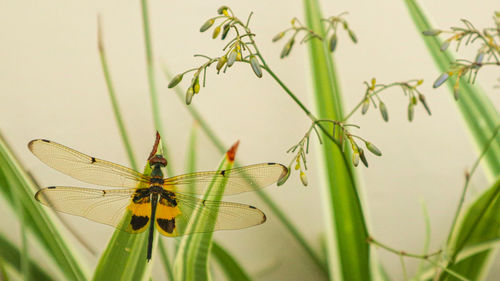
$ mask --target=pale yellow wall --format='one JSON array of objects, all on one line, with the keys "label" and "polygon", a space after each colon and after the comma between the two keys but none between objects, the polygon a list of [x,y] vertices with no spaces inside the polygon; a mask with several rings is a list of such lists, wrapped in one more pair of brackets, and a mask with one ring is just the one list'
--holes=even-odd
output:
[{"label": "pale yellow wall", "polygon": [[[146,75],[139,1],[2,1],[0,5],[0,130],[26,165],[43,185],[85,185],[50,169],[30,154],[26,147],[29,139],[47,138],[101,158],[123,164],[127,163],[103,79],[96,45],[96,14],[102,14],[105,43],[117,94],[137,157],[143,164],[153,142],[153,129]],[[424,227],[420,201],[427,203],[432,223],[432,249],[438,247],[445,239],[463,182],[463,171],[475,160],[475,149],[446,87],[435,90],[430,86],[439,74],[409,17],[403,1],[321,1],[326,15],[349,11],[347,18],[360,43],[354,46],[345,34],[341,33],[335,58],[347,109],[353,107],[363,95],[363,81],[376,77],[382,83],[423,77],[425,83],[422,87],[433,113],[431,118],[417,106],[414,123],[409,124],[406,119],[407,99],[396,89],[383,94],[390,116],[390,123],[383,123],[378,112],[372,111],[365,116],[355,115],[352,121],[363,127],[358,133],[375,143],[385,154],[382,158],[369,157],[370,169],[359,168],[373,236],[398,248],[419,253],[424,241]],[[262,79],[256,78],[248,65],[237,65],[219,77],[209,70],[207,87],[192,101],[227,145],[237,140],[242,141],[237,157],[244,164],[273,161],[287,164],[291,158],[284,152],[300,139],[309,125],[307,118],[266,73]],[[314,280],[319,276],[301,249],[266,207],[251,193],[227,199],[260,206],[268,215],[268,222],[261,226],[241,231],[216,233],[215,237],[235,254],[253,275],[272,267],[260,280]],[[149,4],[156,62],[165,61],[174,73],[200,64],[204,60],[191,57],[196,52],[218,57],[224,43],[198,31],[201,24],[216,13],[221,1],[153,1]],[[226,1],[241,18],[254,11],[251,26],[262,52],[275,71],[306,104],[312,105],[307,47],[296,45],[289,58],[280,61],[279,54],[284,42],[270,43],[272,36],[288,26],[292,16],[303,18],[301,1]],[[314,152],[310,156],[309,187],[302,187],[295,173],[282,188],[272,187],[266,190],[317,248],[322,226],[320,197]],[[166,136],[170,151],[169,160],[177,173],[182,173],[192,119],[167,85],[162,75],[157,74],[157,84]],[[448,1],[421,1],[436,25],[442,27],[459,24],[459,18],[467,18],[479,27],[491,25],[493,10],[500,10],[498,1]],[[112,233],[111,228],[82,219],[66,216],[100,253]],[[199,140],[199,170],[214,169],[220,155],[203,135]],[[496,104],[500,103],[500,91],[494,88],[499,69],[482,70],[477,80]],[[397,281],[403,277],[397,256],[380,251],[380,257]],[[479,172],[471,184],[471,195],[478,194],[489,182]],[[17,227],[13,231],[8,218],[1,218],[0,232],[16,237]],[[164,274],[158,263],[154,271],[157,277]],[[489,280],[493,281],[500,271],[492,271]],[[410,272],[414,272],[417,263],[410,263]],[[97,261],[86,253],[91,265]],[[475,54],[465,51],[469,59]]]}]

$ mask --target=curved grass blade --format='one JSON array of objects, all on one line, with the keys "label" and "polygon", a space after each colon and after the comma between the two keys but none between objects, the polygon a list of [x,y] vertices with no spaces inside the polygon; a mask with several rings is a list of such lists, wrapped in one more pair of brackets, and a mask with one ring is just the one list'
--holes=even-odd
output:
[{"label": "curved grass blade", "polygon": [[36,190],[36,185],[27,174],[1,135],[0,136],[0,190],[11,205],[10,207],[16,210],[15,203],[18,199],[22,207],[22,211],[15,211],[17,215],[23,214],[26,226],[34,235],[50,256],[59,267],[64,276],[70,280],[87,280],[87,272],[77,253],[72,248],[60,232],[58,223],[39,203],[35,201],[33,196]]},{"label": "curved grass blade", "polygon": [[[256,193],[273,214],[279,220],[295,239],[298,243],[306,252],[311,259],[325,275],[329,272],[323,260],[308,242],[293,223],[273,200],[271,197],[261,190],[256,190]],[[225,148],[221,140],[205,121],[205,120],[196,109],[194,105],[186,106],[186,108],[194,119],[196,120],[200,127],[213,144],[221,153],[225,153]],[[179,87],[175,87],[175,92],[182,104],[185,104],[184,99],[184,95]],[[168,82],[174,77],[170,74],[165,65],[163,65],[163,70]],[[240,166],[236,160],[235,165]]]},{"label": "curved grass blade", "polygon": [[[208,255],[212,242],[213,231],[188,235],[183,236],[174,263],[174,276],[175,280],[194,280],[201,281],[210,279],[210,275],[208,267]],[[216,218],[208,219],[200,212],[194,212],[191,217],[189,226],[193,229],[209,229],[215,227]],[[210,197],[213,201],[221,201],[227,181],[227,180],[216,184],[212,182],[205,193],[203,199]],[[218,171],[232,169],[234,162],[234,157],[238,145],[238,141],[224,156],[217,170]]]},{"label": "curved grass blade", "polygon": [[[498,180],[490,189],[478,198],[468,210],[465,215],[455,238],[451,243],[452,253],[451,260],[457,260],[460,252],[465,249],[497,238],[500,231],[500,221],[498,218],[498,210],[500,210],[500,180]],[[482,251],[468,257],[448,266],[452,270],[472,280],[480,280],[485,270],[485,265],[487,265],[491,250],[489,247],[486,251]],[[455,280],[452,276],[446,280]],[[445,280],[446,276],[441,279]],[[492,246],[496,246],[494,243]]]},{"label": "curved grass blade", "polygon": [[252,280],[247,273],[229,253],[223,247],[216,243],[212,243],[211,253],[216,260],[219,265],[223,270],[228,280],[248,281]]},{"label": "curved grass blade", "polygon": [[[334,142],[323,142],[321,149],[323,186],[322,191],[325,224],[326,232],[327,258],[330,271],[330,280],[352,280],[367,281],[371,280],[370,259],[370,253],[367,241],[368,234],[361,203],[357,189],[354,170],[346,156]],[[312,40],[308,42],[316,105],[319,119],[343,120],[342,99],[334,65],[327,44],[319,40]],[[322,17],[318,0],[304,0],[305,14],[307,26],[317,34],[325,34],[321,20]]]},{"label": "curved grass blade", "polygon": [[[23,271],[21,261],[21,251],[13,244],[9,241],[2,235],[0,235],[0,260],[5,263],[10,265],[14,270],[20,273]],[[30,258],[28,261],[29,264],[30,276],[36,276],[36,280],[46,281],[54,280],[49,273],[48,273]],[[24,280],[30,280],[29,278]]]}]

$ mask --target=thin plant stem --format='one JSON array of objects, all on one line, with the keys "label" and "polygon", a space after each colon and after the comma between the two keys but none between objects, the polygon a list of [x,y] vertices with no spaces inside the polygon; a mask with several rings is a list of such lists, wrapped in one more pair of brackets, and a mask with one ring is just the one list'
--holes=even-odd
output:
[{"label": "thin plant stem", "polygon": [[369,237],[367,240],[368,242],[394,254],[401,255],[407,257],[421,259],[427,260],[430,257],[438,255],[442,252],[441,250],[428,254],[419,254],[409,253],[405,251],[397,250],[391,247],[376,240],[372,237]]},{"label": "thin plant stem", "polygon": [[401,257],[407,257],[420,259],[424,260],[429,263],[436,267],[438,267],[445,271],[451,275],[463,281],[472,281],[465,277],[451,270],[445,266],[431,260],[430,257],[435,256],[441,254],[440,250],[430,254],[425,254],[425,255],[409,253],[404,251],[397,250],[376,240],[372,237],[368,237],[368,242],[381,248],[385,250],[395,254]]},{"label": "thin plant stem", "polygon": [[[495,139],[500,130],[500,124],[494,131],[492,135],[484,147],[481,153],[474,163],[470,171],[466,176],[464,185],[458,206],[457,207],[447,240],[448,245],[450,245],[453,235],[455,231],[456,225],[463,206],[470,181],[470,179],[475,172],[480,162],[485,155],[488,150]],[[452,262],[458,253],[456,250],[452,255]],[[472,231],[470,231],[467,236],[468,237],[471,235]],[[464,245],[461,245],[458,249],[459,249]],[[468,238],[463,240],[466,241]]]},{"label": "thin plant stem", "polygon": [[404,260],[404,256],[403,255],[399,255],[400,261],[402,267],[403,277],[404,279],[402,280],[407,281],[408,279],[408,277],[406,267]]},{"label": "thin plant stem", "polygon": [[[159,104],[155,81],[155,72],[153,55],[150,29],[149,25],[148,4],[148,0],[141,0],[142,17],[143,25],[144,39],[146,55],[146,64],[150,96],[154,123],[156,129],[162,137],[161,142],[162,142],[164,154],[168,155],[167,147],[164,140],[165,134],[164,134],[162,122],[160,113]],[[173,169],[171,165],[167,165],[166,169],[169,175],[173,175]]]},{"label": "thin plant stem", "polygon": [[100,16],[98,16],[98,46],[102,68],[107,87],[113,110],[116,119],[123,143],[124,144],[129,161],[133,169],[137,170],[137,165],[132,149],[126,129],[123,121],[121,111],[117,101],[116,96],[108,66],[105,49],[104,46]]}]

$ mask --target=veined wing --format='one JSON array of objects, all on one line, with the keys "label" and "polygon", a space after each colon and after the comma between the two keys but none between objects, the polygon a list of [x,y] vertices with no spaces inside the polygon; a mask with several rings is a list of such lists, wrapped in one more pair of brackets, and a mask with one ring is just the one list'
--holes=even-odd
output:
[{"label": "veined wing", "polygon": [[219,171],[201,172],[181,175],[165,179],[164,184],[164,188],[170,191],[188,194],[204,194],[206,188],[213,182],[217,184],[227,179],[227,183],[224,194],[229,195],[236,194],[266,187],[274,183],[287,174],[287,168],[281,164],[273,163],[263,163]]},{"label": "veined wing", "polygon": [[[178,204],[174,207],[163,197],[159,200],[156,213],[156,227],[162,235],[172,237],[195,233],[210,232],[220,230],[233,230],[245,228],[261,224],[266,221],[266,217],[264,213],[255,207],[248,205],[236,203],[206,200],[202,200],[197,198],[181,194],[175,194],[175,199]],[[204,223],[199,224],[194,221],[195,216]]]},{"label": "veined wing", "polygon": [[41,139],[30,141],[28,146],[34,155],[47,165],[61,172],[81,181],[92,184],[115,187],[134,188],[139,182],[149,183],[149,177],[126,167],[107,161],[92,157],[57,143]]},{"label": "veined wing", "polygon": [[101,223],[106,224],[131,233],[138,233],[144,231],[147,227],[151,213],[151,206],[148,196],[140,200],[132,201],[132,197],[141,190],[131,189],[114,189],[106,190],[86,188],[70,187],[52,186],[38,191],[35,196],[36,200],[43,204],[61,212],[86,218]]}]

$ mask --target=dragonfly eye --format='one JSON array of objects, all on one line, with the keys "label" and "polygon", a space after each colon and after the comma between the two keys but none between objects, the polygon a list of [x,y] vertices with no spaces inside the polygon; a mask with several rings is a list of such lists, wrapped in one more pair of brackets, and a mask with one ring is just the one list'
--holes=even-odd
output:
[{"label": "dragonfly eye", "polygon": [[149,160],[151,166],[153,166],[157,164],[159,164],[163,167],[165,167],[167,165],[167,161],[163,156],[159,155],[156,155]]}]

